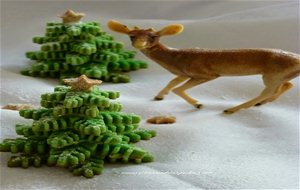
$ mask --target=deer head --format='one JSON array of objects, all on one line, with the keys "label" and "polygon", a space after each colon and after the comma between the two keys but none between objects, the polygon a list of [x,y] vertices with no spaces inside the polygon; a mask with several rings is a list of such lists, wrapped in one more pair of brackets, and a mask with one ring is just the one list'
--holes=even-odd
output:
[{"label": "deer head", "polygon": [[153,47],[159,43],[159,39],[161,36],[174,35],[181,33],[183,30],[183,25],[179,24],[175,24],[169,25],[165,27],[158,31],[154,30],[153,28],[145,29],[141,29],[137,27],[132,28],[134,29],[129,29],[127,26],[120,23],[112,20],[108,22],[108,27],[112,30],[116,32],[127,34],[130,38],[133,46],[138,49],[141,50]]}]

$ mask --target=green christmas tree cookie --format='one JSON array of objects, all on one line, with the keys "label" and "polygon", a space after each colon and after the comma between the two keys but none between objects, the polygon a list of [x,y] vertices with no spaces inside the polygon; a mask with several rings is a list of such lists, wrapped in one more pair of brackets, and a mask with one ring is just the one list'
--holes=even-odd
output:
[{"label": "green christmas tree cookie", "polygon": [[40,51],[27,52],[26,57],[35,61],[29,69],[23,70],[21,72],[22,74],[36,77],[48,77],[64,79],[64,78],[77,77],[83,74],[91,78],[100,79],[106,82],[113,82],[117,83],[122,82],[129,82],[129,76],[124,72],[145,68],[148,66],[145,62],[133,59],[135,55],[135,51],[127,51],[123,49],[123,44],[119,42],[113,41],[113,37],[103,31],[98,22],[81,22],[80,19],[85,15],[82,13],[76,13],[70,10],[69,10],[60,17],[63,19],[63,23],[47,23],[45,36],[41,37],[34,37],[33,42],[41,45]]},{"label": "green christmas tree cookie", "polygon": [[83,75],[78,78],[65,79],[64,82],[70,86],[59,86],[55,87],[54,92],[41,95],[41,104],[42,108],[36,109],[23,109],[19,111],[20,116],[29,119],[33,119],[32,125],[16,124],[16,133],[22,137],[14,139],[5,139],[0,145],[0,152],[10,152],[16,154],[9,159],[7,163],[8,167],[19,167],[28,168],[29,166],[40,167],[44,164],[50,166],[57,166],[69,169],[75,175],[81,175],[89,178],[102,173],[104,162],[121,162],[125,163],[132,162],[136,163],[149,162],[153,161],[153,156],[145,150],[137,147],[133,144],[141,140],[148,140],[156,135],[156,131],[141,129],[137,129],[141,119],[138,115],[121,112],[122,106],[121,104],[113,100],[118,98],[120,94],[114,91],[101,91],[97,85],[102,81],[90,79]]}]

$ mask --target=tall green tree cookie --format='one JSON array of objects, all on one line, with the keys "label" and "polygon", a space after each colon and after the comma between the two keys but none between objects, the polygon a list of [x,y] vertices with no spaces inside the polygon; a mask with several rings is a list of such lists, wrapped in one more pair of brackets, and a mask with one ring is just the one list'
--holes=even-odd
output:
[{"label": "tall green tree cookie", "polygon": [[50,77],[64,79],[64,78],[77,77],[83,74],[91,78],[100,79],[106,82],[113,82],[117,83],[122,82],[129,82],[129,76],[124,72],[145,68],[148,66],[145,62],[133,59],[135,55],[135,51],[127,51],[123,49],[123,44],[119,42],[114,41],[112,36],[103,31],[99,23],[95,22],[81,22],[80,19],[85,15],[82,13],[76,13],[69,9],[67,12],[60,16],[63,21],[62,23],[50,22],[52,23],[47,23],[45,36],[41,37],[34,37],[33,42],[41,45],[40,51],[32,51],[26,53],[27,58],[35,61],[30,68],[21,71],[22,74],[37,77]]},{"label": "tall green tree cookie", "polygon": [[156,131],[141,129],[137,129],[141,119],[138,115],[121,112],[122,106],[119,102],[112,101],[120,96],[119,92],[111,91],[102,91],[97,85],[102,81],[90,79],[83,75],[78,78],[65,79],[64,82],[70,86],[59,86],[55,87],[54,92],[41,95],[41,108],[37,109],[23,109],[19,111],[20,116],[29,119],[33,119],[32,125],[16,124],[16,133],[22,137],[14,139],[5,139],[0,145],[0,151],[13,153],[17,155],[11,157],[7,162],[8,167],[20,167],[27,168],[30,166],[39,167],[45,164],[49,166],[57,166],[69,169],[75,175],[82,175],[88,178],[92,177],[101,173],[105,162],[121,162],[126,163],[131,162],[140,163],[153,161],[153,156],[144,149],[137,147],[133,144],[141,140],[148,140],[156,135]]}]

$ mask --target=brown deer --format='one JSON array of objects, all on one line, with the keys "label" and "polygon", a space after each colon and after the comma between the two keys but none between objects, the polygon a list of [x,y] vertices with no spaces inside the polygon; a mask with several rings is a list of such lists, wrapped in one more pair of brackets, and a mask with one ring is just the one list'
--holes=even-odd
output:
[{"label": "brown deer", "polygon": [[233,113],[241,109],[248,108],[255,105],[258,106],[275,100],[283,93],[293,86],[289,81],[300,75],[300,55],[293,53],[275,49],[236,49],[220,50],[193,48],[191,49],[176,49],[165,46],[159,42],[159,38],[163,36],[179,34],[183,31],[183,26],[179,24],[169,25],[156,32],[153,28],[147,29],[139,29],[137,26],[130,30],[127,26],[115,21],[108,21],[108,27],[113,31],[129,35],[133,46],[138,49],[148,57],[177,76],[169,82],[167,86],[160,91],[155,97],[156,100],[162,100],[167,93],[171,90],[176,94],[197,108],[201,108],[203,106],[184,92],[186,90],[200,84],[217,78],[221,76],[240,76],[261,74],[266,88],[255,98],[240,105],[224,110],[225,113]]}]

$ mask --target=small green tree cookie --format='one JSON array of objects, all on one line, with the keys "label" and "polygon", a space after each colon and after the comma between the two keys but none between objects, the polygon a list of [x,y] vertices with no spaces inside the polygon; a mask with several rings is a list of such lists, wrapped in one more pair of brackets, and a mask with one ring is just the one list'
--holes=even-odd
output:
[{"label": "small green tree cookie", "polygon": [[81,22],[80,19],[85,15],[82,13],[76,13],[70,10],[68,10],[65,14],[61,16],[63,23],[47,23],[45,36],[41,37],[34,37],[33,42],[41,45],[40,51],[32,51],[26,53],[26,57],[35,61],[29,69],[23,70],[21,72],[22,74],[36,77],[48,77],[64,79],[64,78],[77,77],[83,74],[91,78],[100,79],[106,82],[113,82],[117,83],[122,82],[129,82],[129,76],[123,73],[148,67],[145,62],[133,59],[135,55],[135,51],[127,51],[123,49],[123,43],[113,41],[113,37],[102,30],[101,26],[96,22]]},{"label": "small green tree cookie", "polygon": [[101,91],[97,85],[102,81],[90,79],[83,75],[78,78],[66,79],[63,81],[70,86],[59,86],[55,87],[54,92],[41,95],[41,104],[42,108],[36,109],[23,109],[19,111],[20,116],[29,119],[33,119],[32,125],[16,124],[16,134],[23,136],[22,138],[10,139],[5,139],[0,145],[0,152],[10,152],[18,155],[11,157],[7,162],[8,167],[20,167],[27,168],[30,166],[39,167],[45,164],[49,166],[57,166],[67,168],[75,175],[82,175],[88,178],[92,177],[101,173],[105,162],[122,162],[124,163],[133,162],[137,163],[153,161],[153,156],[148,152],[141,148],[136,147],[132,144],[142,140],[148,140],[156,135],[156,131],[142,129],[138,129],[138,125],[141,119],[138,115],[121,112],[122,104],[111,100],[117,99],[120,94],[114,91]]}]

